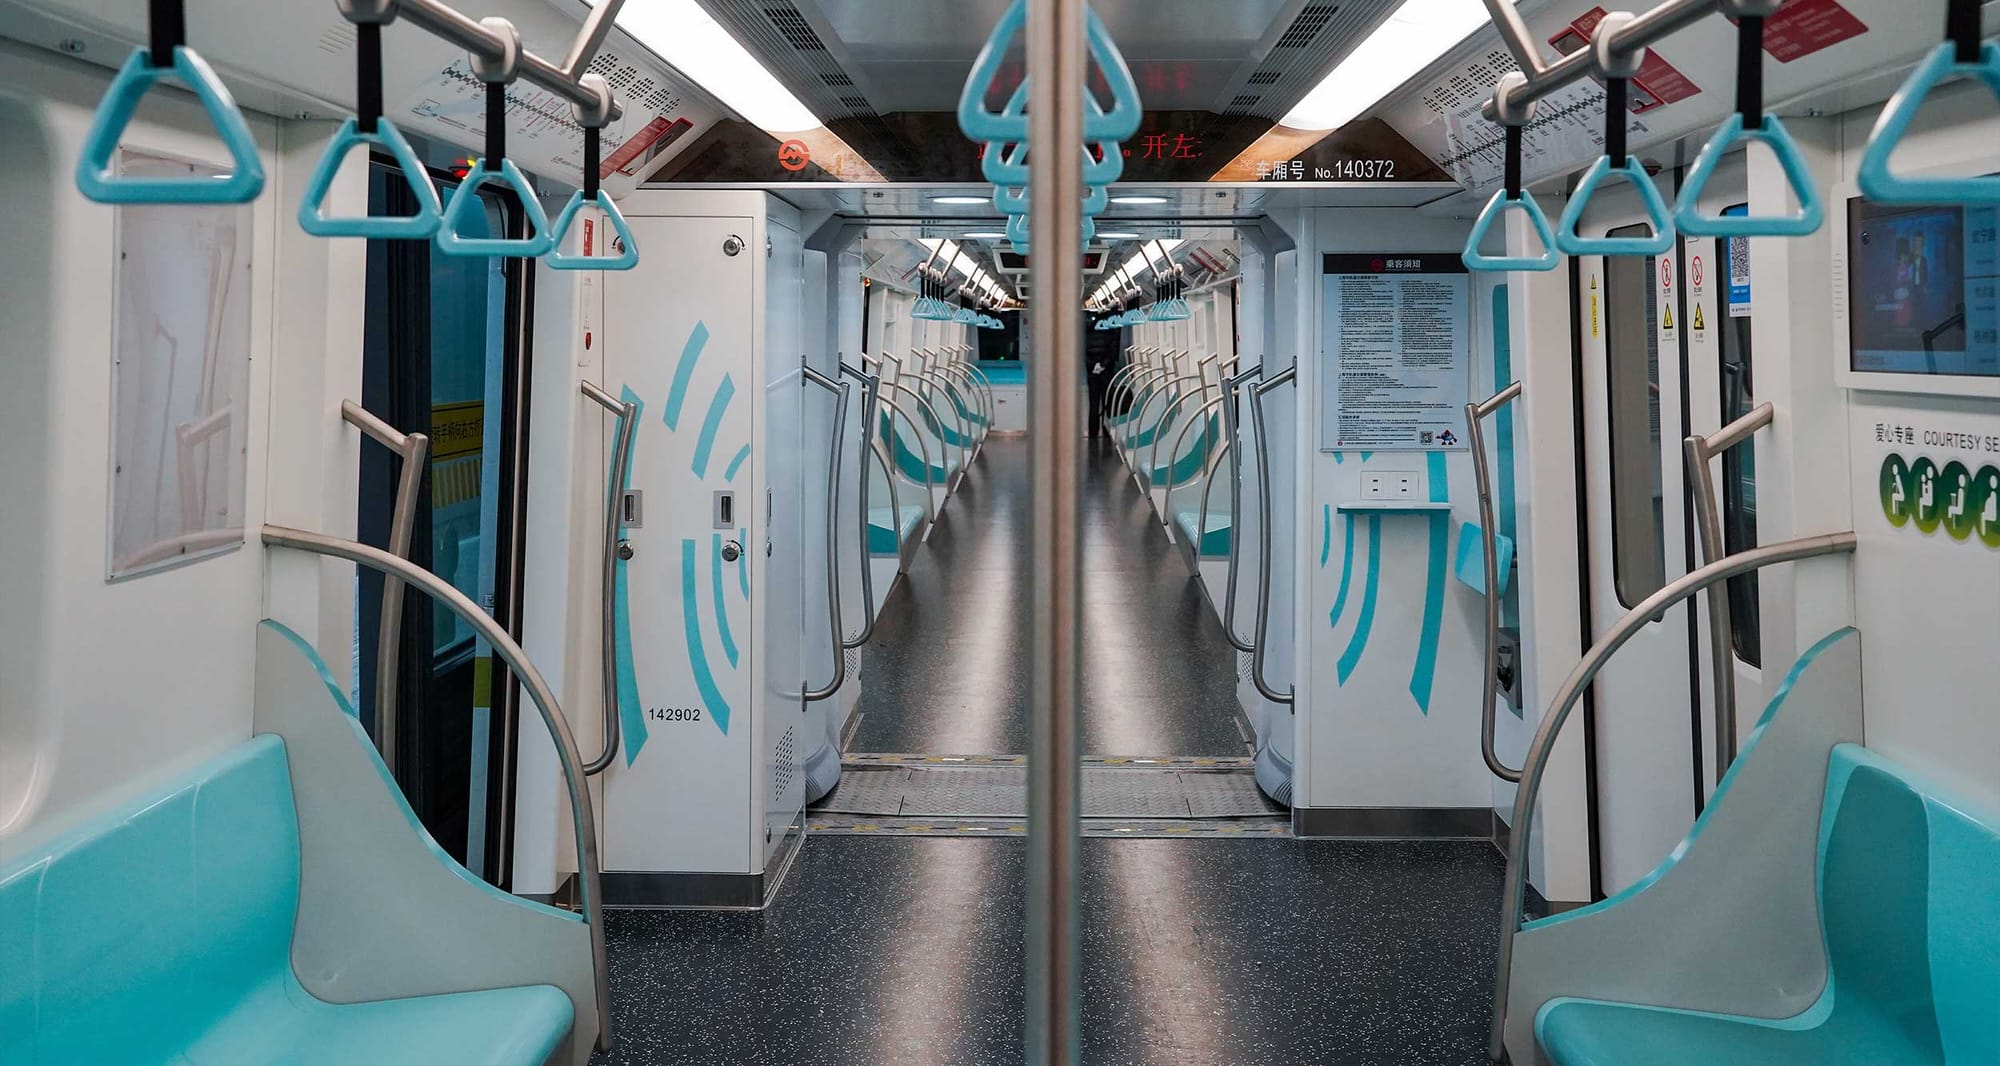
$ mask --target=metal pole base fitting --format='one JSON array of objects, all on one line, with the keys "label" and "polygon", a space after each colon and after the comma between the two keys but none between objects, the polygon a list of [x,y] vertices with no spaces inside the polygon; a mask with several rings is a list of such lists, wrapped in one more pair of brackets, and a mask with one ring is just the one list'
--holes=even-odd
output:
[{"label": "metal pole base fitting", "polygon": [[476,53],[469,53],[470,64],[474,73],[482,82],[510,84],[516,79],[523,46],[519,31],[510,20],[499,17],[488,17],[480,20],[481,26],[494,33],[505,42],[504,54],[497,60],[489,60]]},{"label": "metal pole base fitting", "polygon": [[369,24],[388,25],[396,20],[400,0],[336,0],[336,6],[346,20],[355,25]]},{"label": "metal pole base fitting", "polygon": [[1591,43],[1593,58],[1598,69],[1608,78],[1628,79],[1636,75],[1642,66],[1647,52],[1647,48],[1641,47],[1628,53],[1620,53],[1613,48],[1613,40],[1619,31],[1636,20],[1636,16],[1626,10],[1605,14],[1594,31]]},{"label": "metal pole base fitting", "polygon": [[1516,70],[1502,75],[1497,81],[1492,95],[1497,121],[1504,126],[1525,126],[1532,120],[1538,102],[1529,98],[1525,103],[1517,105],[1514,101],[1515,93],[1525,90],[1529,79],[1523,72]]},{"label": "metal pole base fitting", "polygon": [[1724,14],[1732,18],[1755,17],[1769,17],[1774,16],[1785,0],[1720,0],[1719,7]]},{"label": "metal pole base fitting", "polygon": [[587,108],[581,104],[574,105],[574,113],[579,125],[585,128],[602,129],[610,123],[614,102],[614,97],[606,79],[594,71],[581,75],[578,79],[578,86],[595,97],[595,103]]}]

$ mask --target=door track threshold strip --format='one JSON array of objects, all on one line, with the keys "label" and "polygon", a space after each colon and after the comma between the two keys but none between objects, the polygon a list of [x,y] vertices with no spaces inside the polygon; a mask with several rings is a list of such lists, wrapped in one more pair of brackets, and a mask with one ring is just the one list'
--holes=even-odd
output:
[{"label": "door track threshold strip", "polygon": [[[1028,832],[1024,818],[952,818],[874,817],[828,813],[810,813],[806,822],[810,836],[943,837],[1025,838]],[[1162,839],[1290,839],[1292,834],[1289,816],[1268,816],[1250,818],[1148,819],[1085,818],[1082,822],[1082,836],[1089,838]]]},{"label": "door track threshold strip", "polygon": [[[838,814],[875,818],[930,819],[1021,819],[1027,815],[1027,766],[1020,764],[949,764],[921,763],[846,767],[836,788],[808,810],[809,817]],[[1252,767],[1098,764],[1081,768],[1082,816],[1087,819],[1195,821],[1283,816],[1288,811],[1261,794]]]},{"label": "door track threshold strip", "polygon": [[[893,753],[849,753],[843,756],[843,767],[851,769],[874,769],[886,767],[941,768],[970,766],[985,767],[1026,766],[1026,755]],[[1254,768],[1254,758],[1249,756],[1145,756],[1085,755],[1081,761],[1085,767],[1122,769],[1159,769],[1236,771]]]}]

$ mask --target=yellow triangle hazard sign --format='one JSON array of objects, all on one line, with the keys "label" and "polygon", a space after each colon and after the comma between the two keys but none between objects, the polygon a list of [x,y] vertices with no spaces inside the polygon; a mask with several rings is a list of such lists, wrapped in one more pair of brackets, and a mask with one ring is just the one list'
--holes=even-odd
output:
[{"label": "yellow triangle hazard sign", "polygon": [[1704,312],[1701,306],[1697,305],[1695,310],[1692,328],[1698,331],[1705,330]]},{"label": "yellow triangle hazard sign", "polygon": [[1591,282],[1590,287],[1592,291],[1597,290],[1598,286],[1596,275],[1595,277],[1594,273],[1591,277]]},{"label": "yellow triangle hazard sign", "polygon": [[1667,308],[1664,313],[1663,324],[1663,328],[1670,330],[1675,329],[1671,308]]}]

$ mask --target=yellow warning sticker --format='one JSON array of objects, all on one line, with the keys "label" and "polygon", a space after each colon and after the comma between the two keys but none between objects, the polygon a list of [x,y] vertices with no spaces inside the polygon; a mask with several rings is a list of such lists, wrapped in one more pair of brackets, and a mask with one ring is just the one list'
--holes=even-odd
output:
[{"label": "yellow warning sticker", "polygon": [[1671,308],[1664,309],[1663,321],[1662,325],[1664,330],[1674,330],[1675,324]]},{"label": "yellow warning sticker", "polygon": [[1692,329],[1699,331],[1705,330],[1705,323],[1703,309],[1698,303],[1695,309]]}]

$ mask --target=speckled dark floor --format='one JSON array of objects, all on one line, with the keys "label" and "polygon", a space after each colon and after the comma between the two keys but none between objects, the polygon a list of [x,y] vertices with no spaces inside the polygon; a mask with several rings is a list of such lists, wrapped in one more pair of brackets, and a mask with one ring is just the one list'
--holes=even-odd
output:
[{"label": "speckled dark floor", "polygon": [[[886,606],[872,642],[865,651],[860,725],[848,749],[853,751],[1009,754],[1025,751],[1028,647],[1025,623],[1031,592],[1027,527],[1031,503],[1026,439],[993,439]],[[1088,752],[1130,755],[1242,755],[1248,749],[1237,723],[1234,653],[1179,556],[1108,442],[1092,441],[1084,488],[1083,744]]]},{"label": "speckled dark floor", "polygon": [[[1491,846],[1472,842],[1086,840],[1084,844],[1084,1060],[1094,1066],[1299,1066],[1475,1066],[1482,1062],[1501,864]],[[1021,1062],[1023,847],[1015,840],[810,838],[771,908],[761,915],[714,912],[614,912],[609,921],[618,1047],[601,1064],[985,1066]]]}]

